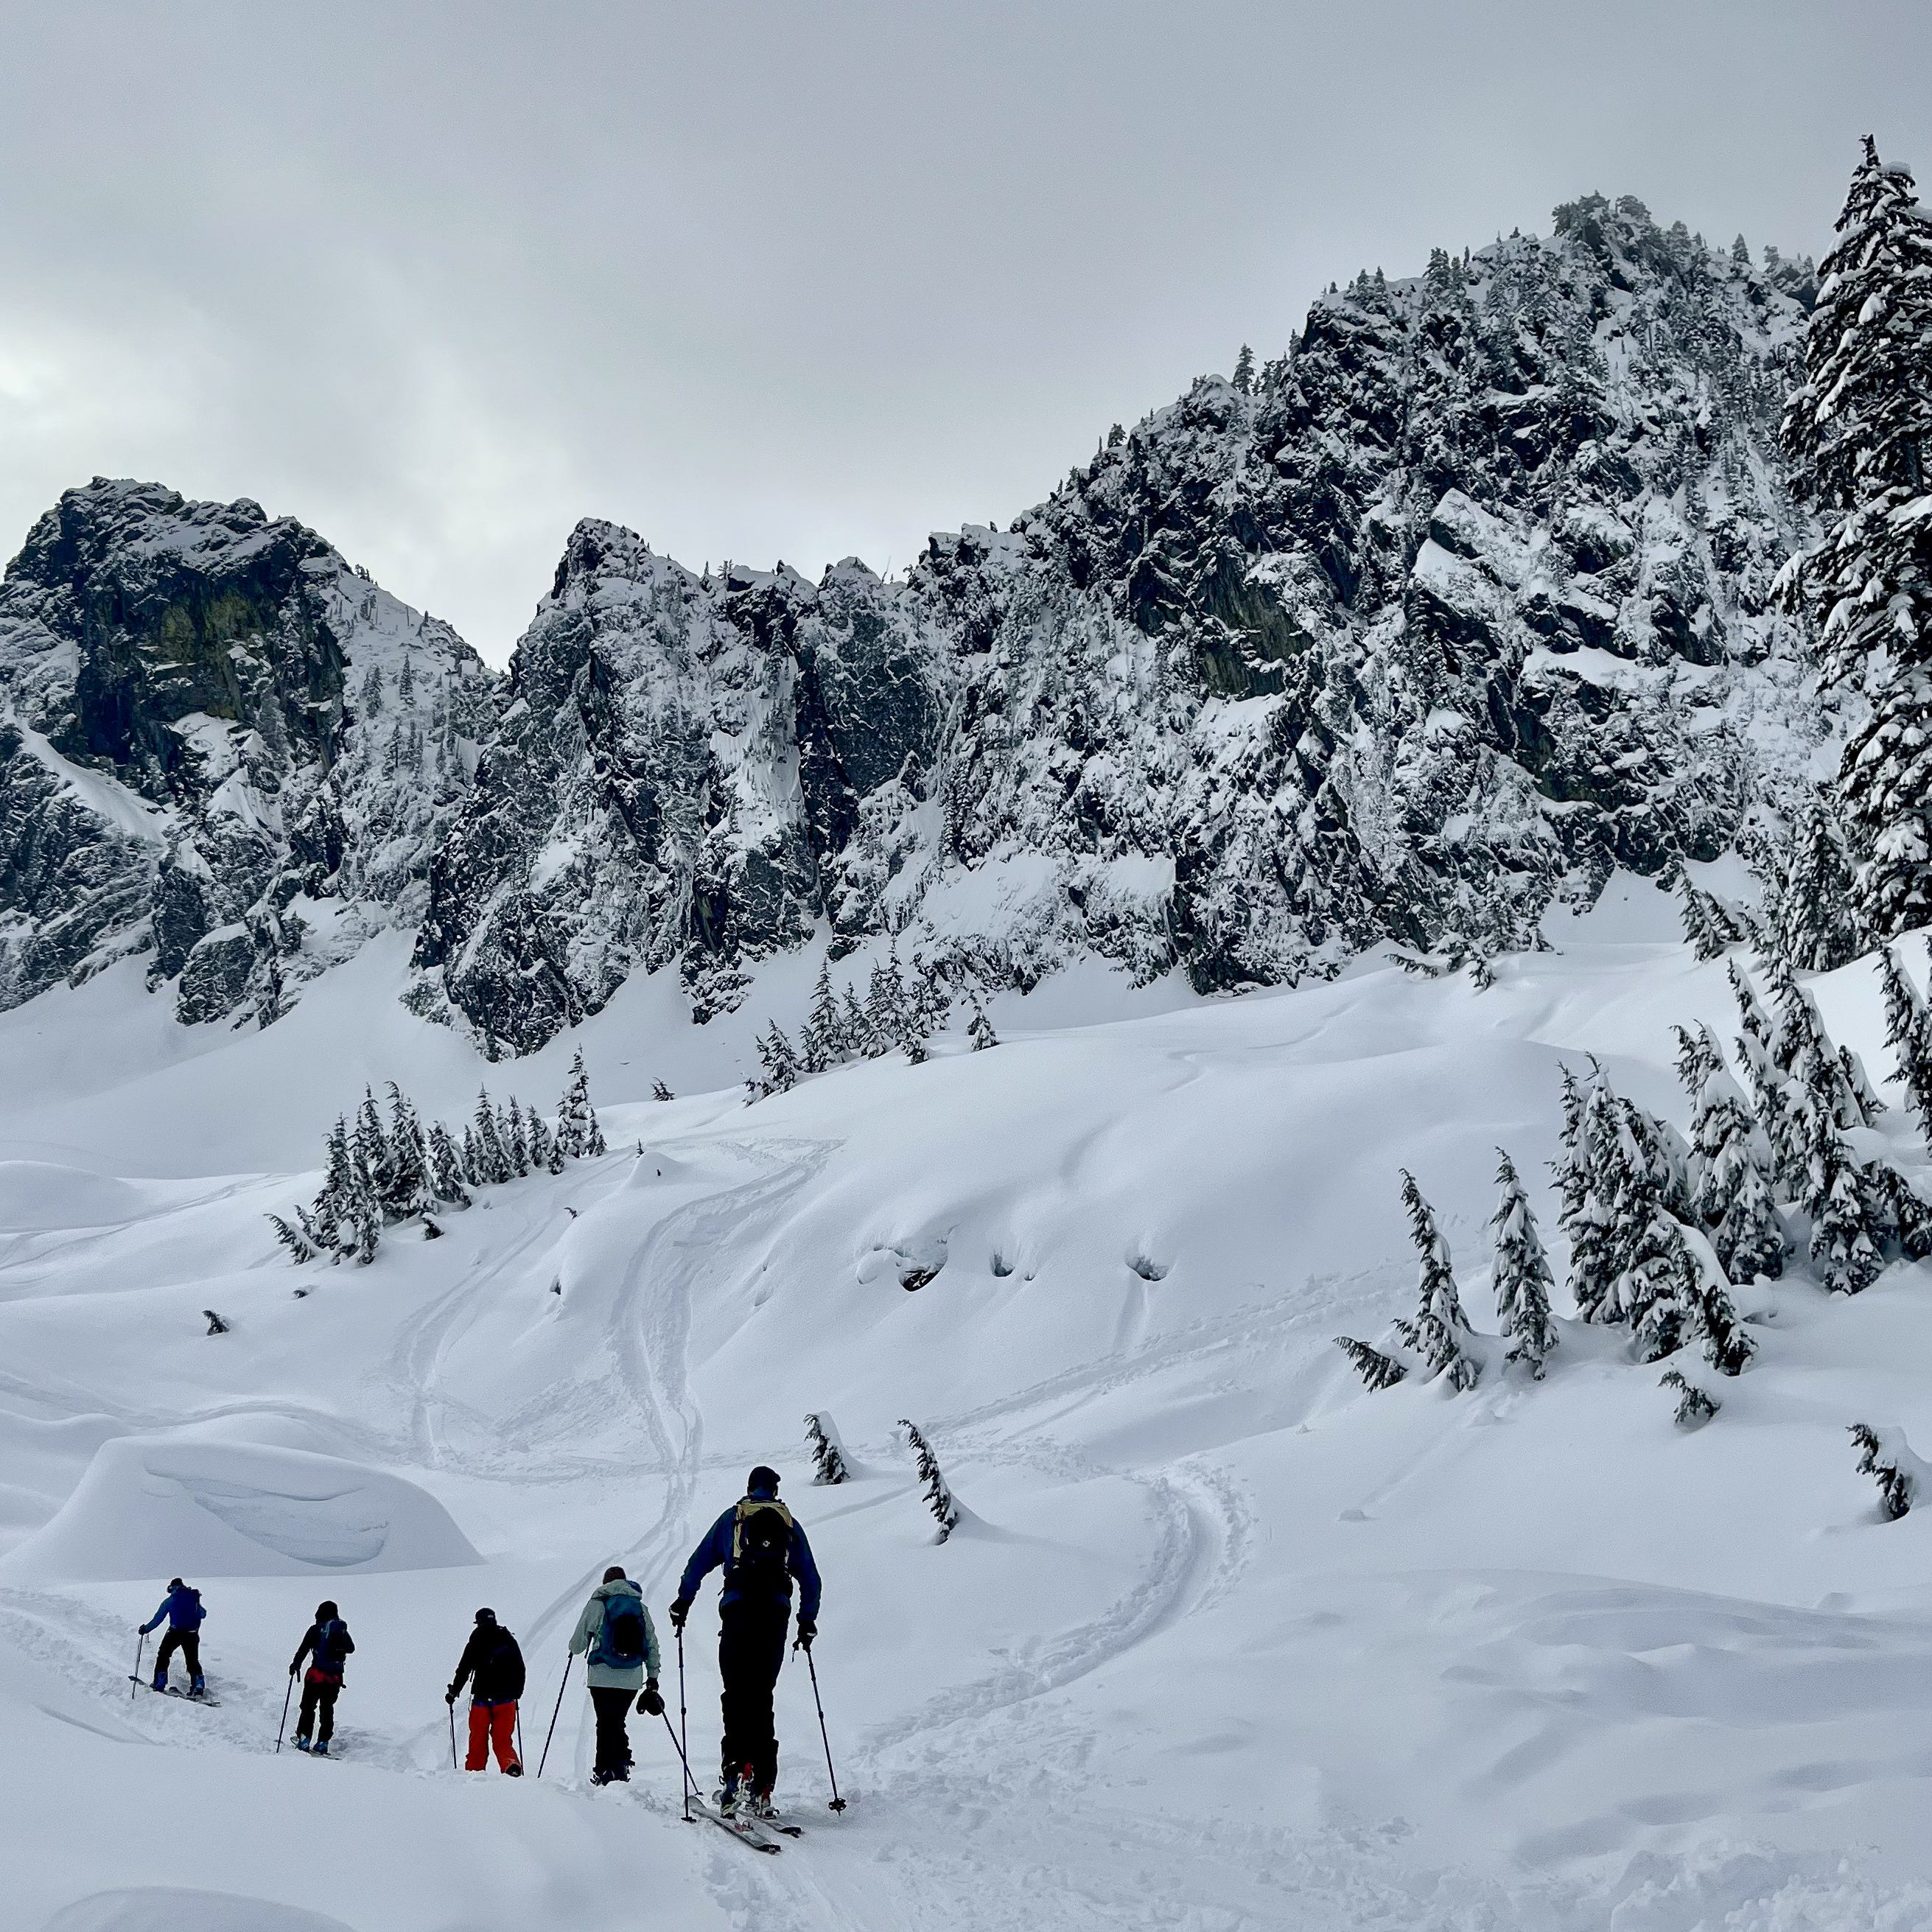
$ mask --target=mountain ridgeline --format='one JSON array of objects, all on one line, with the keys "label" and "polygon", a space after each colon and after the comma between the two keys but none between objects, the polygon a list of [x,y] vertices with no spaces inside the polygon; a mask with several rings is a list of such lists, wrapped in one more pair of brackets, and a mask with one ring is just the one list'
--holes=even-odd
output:
[{"label": "mountain ridgeline", "polygon": [[1179,968],[1204,992],[1294,982],[1385,939],[1446,964],[1528,944],[1552,901],[1588,903],[1616,866],[1654,874],[1726,850],[1756,800],[1803,781],[1832,725],[1810,686],[1798,621],[1772,601],[1773,579],[1810,532],[1788,490],[1778,422],[1802,376],[1810,268],[1658,226],[1639,202],[1590,196],[1558,210],[1550,238],[1514,236],[1400,282],[1368,274],[1319,298],[1285,356],[1212,378],[1125,431],[1012,526],[937,536],[902,580],[848,559],[813,581],[788,568],[691,572],[610,524],[580,524],[503,680],[448,628],[392,599],[298,524],[98,479],[43,517],[0,586],[0,1004],[139,951],[186,1020],[272,1020],[310,978],[385,927],[414,933],[411,1006],[472,1032],[493,1054],[528,1052],[604,1004],[632,973],[676,967],[700,1020],[740,1001],[750,964],[776,952],[902,933],[937,967],[986,986],[1024,986],[1095,954],[1145,980]]}]

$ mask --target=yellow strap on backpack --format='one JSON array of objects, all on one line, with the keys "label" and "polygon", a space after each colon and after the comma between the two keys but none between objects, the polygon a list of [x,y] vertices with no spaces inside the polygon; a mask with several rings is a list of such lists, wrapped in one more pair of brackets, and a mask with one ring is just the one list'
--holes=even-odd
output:
[{"label": "yellow strap on backpack", "polygon": [[743,1526],[752,1512],[766,1510],[775,1511],[784,1523],[788,1534],[794,1522],[787,1505],[774,1498],[747,1498],[736,1504],[734,1525],[732,1559],[734,1566],[742,1558]]}]

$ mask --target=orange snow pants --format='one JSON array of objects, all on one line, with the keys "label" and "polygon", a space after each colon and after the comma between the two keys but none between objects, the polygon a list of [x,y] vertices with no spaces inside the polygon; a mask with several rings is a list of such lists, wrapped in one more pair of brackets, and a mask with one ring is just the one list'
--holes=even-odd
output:
[{"label": "orange snow pants", "polygon": [[472,1772],[486,1769],[489,1751],[493,1746],[499,1769],[506,1772],[519,1763],[513,1742],[518,1706],[514,1700],[494,1703],[472,1702],[470,1708],[468,1750],[466,1768]]}]

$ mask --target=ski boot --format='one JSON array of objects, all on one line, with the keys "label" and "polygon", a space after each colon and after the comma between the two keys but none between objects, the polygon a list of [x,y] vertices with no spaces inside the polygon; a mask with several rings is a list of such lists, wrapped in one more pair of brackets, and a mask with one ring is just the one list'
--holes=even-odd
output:
[{"label": "ski boot", "polygon": [[734,1818],[738,1812],[740,1786],[734,1778],[722,1784],[715,1797],[716,1807],[720,1816],[728,1820]]},{"label": "ski boot", "polygon": [[504,1774],[515,1778],[520,1778],[524,1775],[523,1768],[520,1762],[513,1762],[505,1768]]},{"label": "ski boot", "polygon": [[296,1749],[305,1754],[310,1752],[312,1747],[309,1737],[298,1732],[293,1740]]},{"label": "ski boot", "polygon": [[753,1790],[745,1808],[749,1816],[758,1820],[768,1822],[776,1820],[779,1815],[769,1789],[757,1788]]},{"label": "ski boot", "polygon": [[191,1697],[205,1697],[206,1690],[205,1679],[199,1676],[192,1679],[188,1694]]},{"label": "ski boot", "polygon": [[310,1755],[322,1757],[330,1755],[328,1742],[325,1740],[316,1743],[312,1748]]},{"label": "ski boot", "polygon": [[157,1694],[165,1694],[167,1689],[167,1676],[165,1671],[157,1671],[152,1681],[151,1688]]}]

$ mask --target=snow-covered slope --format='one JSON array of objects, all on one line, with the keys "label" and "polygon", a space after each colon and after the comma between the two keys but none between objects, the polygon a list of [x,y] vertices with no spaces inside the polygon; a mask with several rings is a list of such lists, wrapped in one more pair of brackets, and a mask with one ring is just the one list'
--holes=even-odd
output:
[{"label": "snow-covered slope", "polygon": [[[1598,1055],[1623,1092],[1679,1120],[1670,1022],[1730,1015],[1721,968],[1692,960],[1664,896],[1620,874],[1586,919],[1552,916],[1556,951],[1498,957],[1488,991],[1364,958],[1334,981],[1205,1004],[1163,981],[1137,1016],[1071,1025],[1038,994],[993,1003],[1000,1046],[864,1063],[742,1106],[728,1019],[693,1035],[667,969],[514,1070],[520,1090],[543,1099],[584,1047],[611,1151],[484,1192],[433,1243],[394,1229],[370,1267],[289,1266],[261,1220],[315,1183],[239,1157],[256,1144],[286,1169],[376,1072],[452,1112],[489,1069],[458,1034],[404,1012],[400,936],[381,938],[266,1032],[157,1029],[134,961],[0,1016],[0,1056],[23,1072],[0,1166],[0,1830],[18,1922],[152,1932],[208,1922],[166,1888],[221,1891],[367,1932],[556,1932],[590,1923],[776,1927],[1765,1928],[1932,1924],[1922,1705],[1932,1684],[1931,1511],[1882,1522],[1844,1432],[1865,1420],[1932,1446],[1932,1274],[1900,1265],[1856,1300],[1828,1300],[1798,1270],[1751,1292],[1759,1358],[1694,1434],[1613,1330],[1568,1329],[1546,1376],[1363,1392],[1330,1338],[1375,1331],[1413,1292],[1396,1169],[1413,1169],[1439,1211],[1479,1328],[1496,1145],[1513,1152],[1552,1243],[1558,1068]],[[575,1610],[606,1562],[626,1563],[662,1613],[685,1552],[758,1460],[780,1466],[827,1577],[818,1664],[848,1813],[831,1816],[808,1686],[795,1663],[781,1679],[782,1782],[808,1834],[768,1861],[679,1819],[670,1742],[637,1719],[638,1781],[588,1790],[587,1712],[570,1686],[543,1782],[454,1774],[440,1693],[477,1604],[492,1604],[530,1657],[526,1744],[536,1755]],[[134,1634],[170,1570],[128,1528],[142,1470],[206,1598],[213,1712],[128,1694]],[[338,1598],[358,1636],[333,1766],[273,1754],[286,1658],[320,1595]],[[1882,1066],[1874,975],[1866,962],[1813,982],[1834,1034]],[[394,1546],[314,1515],[322,1458],[359,1468]],[[896,1431],[919,1424],[967,1514],[941,1546]],[[706,1601],[686,1647],[695,1752],[710,1762],[716,1688]],[[830,1412],[859,1467],[849,1486],[808,1487],[805,1412]],[[653,1103],[649,1082],[697,1040],[720,1090]],[[1897,1106],[1880,1130],[1913,1173],[1926,1154]]]}]

